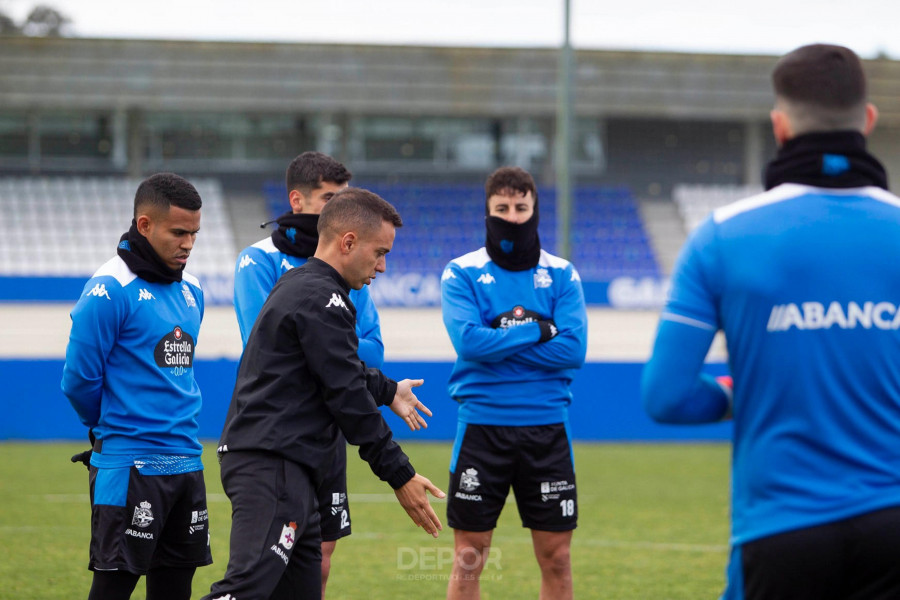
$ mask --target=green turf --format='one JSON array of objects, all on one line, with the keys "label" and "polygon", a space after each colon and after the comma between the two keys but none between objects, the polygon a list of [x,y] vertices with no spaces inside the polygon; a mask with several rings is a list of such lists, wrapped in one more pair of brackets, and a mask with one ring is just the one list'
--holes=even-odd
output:
[{"label": "green turf", "polygon": [[[729,446],[722,444],[700,445],[580,444],[575,446],[579,505],[579,526],[573,537],[573,571],[576,598],[654,600],[715,598],[722,590],[727,555]],[[0,443],[0,598],[54,600],[86,597],[91,575],[86,568],[89,536],[89,514],[86,468],[69,463],[69,456],[82,449],[82,445]],[[337,545],[328,597],[373,600],[441,598],[445,595],[453,533],[446,529],[437,541],[413,526],[386,484],[377,480],[351,449],[349,470],[353,535]],[[539,579],[528,530],[522,529],[514,505],[508,503],[494,536],[495,555],[485,572],[481,596],[486,600],[537,597]],[[205,457],[214,565],[200,569],[195,577],[194,598],[200,598],[223,573],[227,560],[230,507],[222,492],[212,446],[207,446]],[[450,444],[403,444],[418,471],[446,490]],[[132,598],[144,599],[142,581]],[[446,509],[441,502],[436,510],[443,521]]]}]

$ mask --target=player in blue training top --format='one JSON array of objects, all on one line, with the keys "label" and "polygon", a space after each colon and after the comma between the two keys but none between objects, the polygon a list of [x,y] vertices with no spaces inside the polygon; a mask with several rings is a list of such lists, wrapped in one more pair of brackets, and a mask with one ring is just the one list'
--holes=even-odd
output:
[{"label": "player in blue training top", "polygon": [[191,594],[191,583],[196,567],[211,564],[206,498],[197,417],[201,407],[201,395],[194,377],[193,362],[203,311],[203,294],[196,278],[183,272],[200,225],[201,198],[192,184],[175,174],[165,173],[149,176],[136,190],[132,227],[120,239],[116,255],[92,276],[71,313],[72,324],[61,386],[94,441],[93,451],[76,457],[89,463],[92,513],[89,569],[94,571],[89,600],[128,600],[141,575],[146,575],[146,597],[150,600],[187,600]]},{"label": "player in blue training top", "polygon": [[[340,162],[320,152],[304,152],[291,162],[286,171],[286,184],[291,210],[277,219],[278,228],[271,236],[243,250],[238,257],[235,269],[234,305],[244,345],[246,345],[257,316],[275,284],[284,273],[303,264],[315,253],[318,241],[317,225],[321,211],[334,194],[347,187],[352,175]],[[331,561],[337,540],[351,534],[346,477],[346,444],[338,444],[338,451],[332,467],[319,489],[319,500],[322,534],[322,594],[324,598]],[[379,317],[367,286],[350,292],[350,297],[357,311],[356,331],[359,341],[358,355],[367,367],[382,368],[384,360],[384,350],[380,329]]]},{"label": "player in blue training top", "polygon": [[[900,599],[900,378],[900,200],[888,192],[885,169],[866,149],[865,137],[874,128],[877,112],[866,100],[866,82],[861,61],[849,48],[819,44],[802,47],[780,58],[772,74],[776,99],[771,118],[779,152],[765,172],[766,192],[717,210],[690,236],[676,264],[670,297],[662,315],[652,355],[643,375],[643,401],[650,415],[662,422],[699,423],[733,417],[732,550],[724,599]],[[724,330],[734,390],[700,373],[714,333]]]},{"label": "player in blue training top", "polygon": [[577,516],[575,476],[568,422],[568,407],[572,399],[570,386],[574,373],[585,361],[587,330],[586,310],[580,277],[572,264],[541,249],[537,230],[539,217],[537,191],[532,177],[521,168],[503,167],[491,174],[486,183],[486,246],[449,262],[442,275],[442,309],[444,323],[458,356],[449,381],[449,394],[460,403],[457,434],[451,459],[447,519],[455,534],[455,558],[447,594],[448,599],[477,598],[480,594],[480,578],[487,563],[493,530],[512,485],[523,526],[531,529],[534,549],[542,573],[541,598],[572,598],[570,547]]}]

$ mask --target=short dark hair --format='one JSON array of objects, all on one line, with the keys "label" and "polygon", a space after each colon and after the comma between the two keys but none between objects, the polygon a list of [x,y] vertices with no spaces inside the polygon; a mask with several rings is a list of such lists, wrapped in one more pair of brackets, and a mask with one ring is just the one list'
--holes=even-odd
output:
[{"label": "short dark hair", "polygon": [[329,182],[337,184],[344,184],[352,179],[352,174],[343,164],[331,157],[320,152],[310,151],[301,154],[294,158],[286,170],[286,185],[288,193],[295,190],[300,191],[304,196],[308,196],[313,190],[321,186],[322,182]]},{"label": "short dark hair", "polygon": [[533,177],[525,170],[519,167],[504,166],[499,168],[488,176],[485,186],[485,197],[486,205],[491,196],[498,195],[511,195],[515,193],[524,194],[531,192],[536,204],[538,196],[537,189]]},{"label": "short dark hair", "polygon": [[787,106],[798,133],[809,131],[859,128],[864,121],[867,92],[866,78],[861,60],[852,50],[842,46],[823,44],[813,44],[800,47],[785,55],[777,62],[772,74],[772,82],[777,99]]},{"label": "short dark hair", "polygon": [[134,200],[134,217],[137,218],[140,209],[147,206],[166,211],[173,205],[191,211],[200,210],[202,203],[201,197],[195,187],[187,180],[173,173],[157,173],[142,181],[137,190]]},{"label": "short dark hair", "polygon": [[384,222],[390,223],[396,228],[401,227],[403,223],[399,214],[393,206],[375,193],[365,189],[348,187],[337,192],[325,205],[319,217],[317,228],[320,237],[328,235],[338,235],[344,231],[351,229],[366,233],[376,229]]}]

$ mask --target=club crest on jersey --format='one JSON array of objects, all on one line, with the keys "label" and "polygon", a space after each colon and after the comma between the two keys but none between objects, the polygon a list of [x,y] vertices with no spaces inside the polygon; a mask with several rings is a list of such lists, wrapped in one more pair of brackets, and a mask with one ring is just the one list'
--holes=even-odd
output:
[{"label": "club crest on jersey", "polygon": [[146,501],[142,501],[139,506],[135,507],[132,524],[139,527],[144,528],[148,527],[154,519],[150,503]]},{"label": "club crest on jersey", "polygon": [[551,286],[553,282],[552,278],[549,274],[546,268],[538,268],[534,275],[534,286],[536,289],[541,288],[546,288]]},{"label": "club crest on jersey", "polygon": [[295,522],[291,522],[287,525],[283,526],[283,528],[279,540],[279,544],[289,551],[293,546],[295,542],[297,525]]},{"label": "club crest on jersey", "polygon": [[189,288],[188,285],[183,283],[182,286],[182,293],[185,299],[186,303],[189,308],[196,306],[196,301]]},{"label": "club crest on jersey", "polygon": [[473,468],[468,468],[460,475],[460,489],[466,492],[472,492],[480,486],[480,482],[478,478],[478,474],[477,470]]}]

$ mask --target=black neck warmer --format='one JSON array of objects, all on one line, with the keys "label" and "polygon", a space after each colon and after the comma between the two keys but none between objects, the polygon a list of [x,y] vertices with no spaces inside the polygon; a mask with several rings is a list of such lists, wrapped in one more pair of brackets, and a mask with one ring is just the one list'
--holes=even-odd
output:
[{"label": "black neck warmer", "polygon": [[511,271],[521,271],[533,268],[539,263],[541,247],[538,232],[538,224],[539,218],[537,204],[535,204],[534,215],[522,224],[515,224],[495,216],[486,216],[486,249],[490,258],[502,268]]},{"label": "black neck warmer", "polygon": [[117,249],[117,253],[131,270],[140,278],[151,283],[169,283],[182,281],[183,267],[177,270],[173,270],[166,265],[153,248],[145,236],[138,232],[135,220],[133,220],[130,229],[121,236]]},{"label": "black neck warmer", "polygon": [[278,250],[292,256],[304,258],[309,258],[315,254],[318,241],[317,226],[319,215],[315,214],[287,212],[276,220],[279,227],[272,234],[272,240]]},{"label": "black neck warmer", "polygon": [[770,189],[783,183],[794,183],[827,188],[848,188],[874,186],[886,189],[888,185],[886,171],[879,161],[867,152],[865,138],[861,133],[854,131],[812,133],[801,135],[785,142],[774,159],[767,167],[765,174],[765,188]]}]

